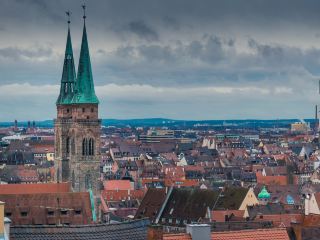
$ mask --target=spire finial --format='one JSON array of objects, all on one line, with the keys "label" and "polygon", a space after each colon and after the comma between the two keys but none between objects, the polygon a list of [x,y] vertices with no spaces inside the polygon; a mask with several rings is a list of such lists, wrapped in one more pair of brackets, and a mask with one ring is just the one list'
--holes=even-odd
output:
[{"label": "spire finial", "polygon": [[84,2],[82,6],[83,10],[83,18],[85,22],[86,16],[86,6]]},{"label": "spire finial", "polygon": [[70,26],[71,20],[70,21],[71,13],[69,9],[67,12],[66,10],[66,14],[68,17],[68,26]]}]

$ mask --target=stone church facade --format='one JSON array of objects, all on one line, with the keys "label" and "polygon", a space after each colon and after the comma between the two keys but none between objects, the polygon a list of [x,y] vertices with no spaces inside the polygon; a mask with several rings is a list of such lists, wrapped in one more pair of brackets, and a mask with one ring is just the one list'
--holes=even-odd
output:
[{"label": "stone church facade", "polygon": [[99,195],[100,179],[100,141],[101,121],[98,116],[98,107],[99,101],[95,93],[92,74],[89,50],[84,15],[84,23],[82,41],[77,75],[75,70],[73,54],[70,31],[70,25],[68,28],[68,32],[64,63],[59,96],[56,103],[57,109],[57,117],[54,122],[55,134],[55,181],[60,182],[71,182],[73,191],[81,192],[91,190],[95,196]]}]

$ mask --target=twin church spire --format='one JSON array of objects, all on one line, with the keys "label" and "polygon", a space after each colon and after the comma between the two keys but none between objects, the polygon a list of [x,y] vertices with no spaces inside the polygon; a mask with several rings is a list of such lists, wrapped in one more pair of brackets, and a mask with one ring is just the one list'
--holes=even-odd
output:
[{"label": "twin church spire", "polygon": [[70,26],[70,12],[66,12],[68,16],[68,31],[64,62],[59,96],[56,102],[57,105],[72,104],[98,104],[99,101],[95,93],[93,81],[91,65],[88,42],[87,37],[85,19],[86,19],[85,10],[85,5],[83,5],[84,14],[83,18],[84,20],[82,40],[81,47],[80,56],[77,75],[76,75],[74,62],[72,45],[71,41]]}]

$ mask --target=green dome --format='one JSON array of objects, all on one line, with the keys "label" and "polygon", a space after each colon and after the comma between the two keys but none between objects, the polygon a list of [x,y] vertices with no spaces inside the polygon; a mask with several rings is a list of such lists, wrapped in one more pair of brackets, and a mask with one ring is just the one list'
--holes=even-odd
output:
[{"label": "green dome", "polygon": [[258,195],[258,198],[261,199],[269,199],[270,197],[270,192],[269,194],[265,186],[264,185],[261,191]]}]

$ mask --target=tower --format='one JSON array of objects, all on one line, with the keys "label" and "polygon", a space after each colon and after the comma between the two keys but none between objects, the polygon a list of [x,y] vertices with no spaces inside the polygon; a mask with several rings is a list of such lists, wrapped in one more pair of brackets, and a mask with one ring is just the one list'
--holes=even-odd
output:
[{"label": "tower", "polygon": [[[68,21],[68,31],[64,62],[59,96],[56,103],[57,109],[57,117],[55,120],[55,169],[57,182],[66,181],[71,182],[73,191],[85,191],[92,190],[95,196],[99,195],[100,150],[100,141],[101,121],[98,117],[98,107],[99,101],[95,94],[91,66],[89,50],[86,30],[85,13],[83,17],[84,21],[83,32],[80,56],[77,77],[76,77],[70,31],[70,19]],[[70,17],[70,12],[66,13]]]}]

